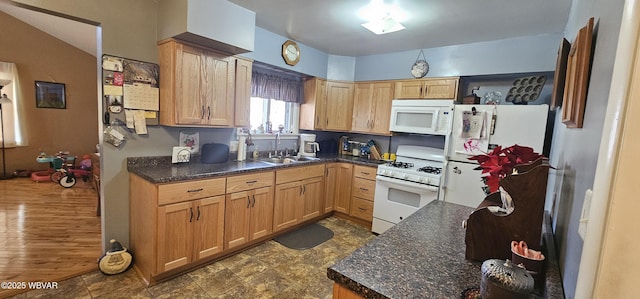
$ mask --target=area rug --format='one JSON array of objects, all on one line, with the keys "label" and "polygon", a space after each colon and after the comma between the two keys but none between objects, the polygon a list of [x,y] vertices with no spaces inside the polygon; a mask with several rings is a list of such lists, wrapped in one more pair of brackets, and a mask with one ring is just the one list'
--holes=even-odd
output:
[{"label": "area rug", "polygon": [[302,250],[312,248],[332,238],[334,234],[331,230],[317,223],[313,223],[280,236],[273,240],[288,248]]}]

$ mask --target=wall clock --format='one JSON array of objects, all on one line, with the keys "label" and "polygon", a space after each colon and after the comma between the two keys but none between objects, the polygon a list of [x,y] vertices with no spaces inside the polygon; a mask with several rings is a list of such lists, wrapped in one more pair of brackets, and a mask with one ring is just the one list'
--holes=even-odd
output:
[{"label": "wall clock", "polygon": [[291,65],[295,65],[299,62],[300,58],[300,50],[296,42],[289,40],[287,40],[282,46],[282,56],[286,64]]}]

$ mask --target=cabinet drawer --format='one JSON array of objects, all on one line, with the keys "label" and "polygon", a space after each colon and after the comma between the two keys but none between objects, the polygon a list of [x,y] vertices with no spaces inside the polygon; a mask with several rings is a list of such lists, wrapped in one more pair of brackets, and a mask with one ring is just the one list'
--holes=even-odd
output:
[{"label": "cabinet drawer", "polygon": [[162,205],[207,197],[225,194],[225,178],[218,178],[216,179],[201,180],[159,185],[158,188],[158,205]]},{"label": "cabinet drawer", "polygon": [[285,169],[280,170],[276,170],[276,184],[287,183],[287,182],[298,181],[306,179],[325,175],[325,164],[319,164],[315,165],[300,167],[293,167]]},{"label": "cabinet drawer", "polygon": [[352,195],[355,196],[372,201],[373,201],[374,197],[375,189],[375,181],[368,180],[362,178],[354,177],[353,180]]},{"label": "cabinet drawer", "polygon": [[375,180],[377,168],[358,165],[354,165],[354,177],[357,177],[366,179],[371,180]]},{"label": "cabinet drawer", "polygon": [[371,201],[360,198],[353,196],[351,204],[351,211],[350,215],[354,217],[368,221],[372,221],[373,215],[373,202]]},{"label": "cabinet drawer", "polygon": [[274,172],[265,172],[236,176],[227,178],[226,192],[230,193],[265,187],[273,185],[274,176]]}]

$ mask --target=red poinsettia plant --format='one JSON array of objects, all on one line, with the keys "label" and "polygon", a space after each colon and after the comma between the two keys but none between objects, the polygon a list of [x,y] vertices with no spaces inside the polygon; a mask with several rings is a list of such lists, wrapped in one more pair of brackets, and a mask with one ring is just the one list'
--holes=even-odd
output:
[{"label": "red poinsettia plant", "polygon": [[501,146],[498,146],[488,153],[474,156],[467,159],[476,161],[481,165],[475,169],[478,170],[482,170],[483,178],[488,190],[485,189],[485,192],[490,193],[495,192],[499,190],[499,184],[500,180],[513,172],[513,169],[516,165],[528,163],[532,162],[544,156],[543,155],[536,153],[532,148],[515,144],[509,147],[502,148]]}]

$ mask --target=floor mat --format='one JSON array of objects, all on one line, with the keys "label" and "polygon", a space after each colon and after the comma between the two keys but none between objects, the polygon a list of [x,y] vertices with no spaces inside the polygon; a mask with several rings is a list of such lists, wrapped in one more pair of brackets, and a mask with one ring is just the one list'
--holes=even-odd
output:
[{"label": "floor mat", "polygon": [[317,223],[312,223],[301,228],[280,236],[273,240],[288,248],[302,250],[312,248],[332,238],[334,234],[331,230]]}]

